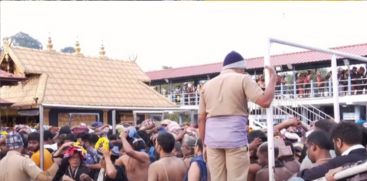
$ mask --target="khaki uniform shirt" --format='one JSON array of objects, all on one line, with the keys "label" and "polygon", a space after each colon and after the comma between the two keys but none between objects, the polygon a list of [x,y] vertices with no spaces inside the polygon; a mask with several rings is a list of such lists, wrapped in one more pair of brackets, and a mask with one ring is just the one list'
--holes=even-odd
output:
[{"label": "khaki uniform shirt", "polygon": [[0,181],[25,181],[36,180],[37,176],[43,171],[38,167],[37,167],[35,163],[29,158],[22,156],[19,152],[15,151],[9,151],[5,157],[0,161]]},{"label": "khaki uniform shirt", "polygon": [[248,100],[255,102],[262,94],[263,96],[263,91],[251,77],[250,75],[237,73],[231,69],[226,69],[221,72],[221,74],[207,82],[203,87],[200,97],[199,110],[199,114],[207,113],[207,117],[224,116],[232,116],[236,115],[241,116],[247,116],[249,113],[247,104]]}]

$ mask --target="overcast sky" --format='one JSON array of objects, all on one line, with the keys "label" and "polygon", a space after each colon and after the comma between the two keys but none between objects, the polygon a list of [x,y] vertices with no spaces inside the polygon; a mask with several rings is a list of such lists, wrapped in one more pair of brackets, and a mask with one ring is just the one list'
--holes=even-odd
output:
[{"label": "overcast sky", "polygon": [[[92,2],[7,2],[1,1],[1,38],[13,35],[20,31],[24,32],[41,41],[45,47],[49,35],[51,36],[56,50],[69,46],[74,46],[77,38],[80,42],[83,54],[91,56],[98,56],[99,48],[103,40],[107,56],[118,59],[128,59],[137,55],[137,62],[145,71],[161,69],[163,65],[175,67],[221,62],[226,54],[232,50],[237,50],[246,58],[264,55],[266,37],[274,37],[286,40],[318,46],[323,48],[362,43],[367,43],[367,2],[224,2]],[[295,50],[278,45],[271,49],[273,53],[281,53]]]}]

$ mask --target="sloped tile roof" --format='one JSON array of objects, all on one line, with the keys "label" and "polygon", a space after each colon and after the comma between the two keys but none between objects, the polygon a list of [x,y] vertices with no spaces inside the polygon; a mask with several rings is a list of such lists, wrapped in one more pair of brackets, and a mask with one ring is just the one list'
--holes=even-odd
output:
[{"label": "sloped tile roof", "polygon": [[156,71],[147,72],[147,74],[153,82],[153,80],[160,80],[168,78],[168,79],[172,78],[176,78],[192,76],[197,75],[205,75],[219,72],[222,68],[222,63],[213,63],[211,64],[207,64],[203,65],[193,66],[184,67],[167,69]]},{"label": "sloped tile roof", "polygon": [[[128,107],[176,107],[172,102],[142,82],[151,81],[135,62],[87,57],[82,55],[66,54],[53,51],[36,50],[24,48],[16,48],[12,47],[9,54],[16,64],[21,64],[26,75],[35,74],[41,74],[46,78],[39,80],[44,85],[40,85],[35,89],[43,94],[39,96],[39,103],[50,104],[78,105],[83,106],[105,106]],[[14,88],[16,92],[23,91],[33,95],[34,90],[21,90]],[[14,99],[15,105],[20,99]],[[7,95],[6,99],[9,100]]]},{"label": "sloped tile roof", "polygon": [[[302,51],[300,52],[289,53],[271,56],[271,61],[273,66],[281,65],[294,64],[309,63],[323,61],[332,59],[330,54],[328,54],[316,51]],[[363,44],[360,44],[344,46],[332,48],[331,49],[358,55],[362,56],[366,56],[367,54],[367,43]],[[250,69],[263,67],[264,63],[263,62],[263,57],[258,57],[256,58],[252,58],[248,60],[246,66],[250,67]]]},{"label": "sloped tile roof", "polygon": [[[175,78],[187,77],[199,75],[213,74],[221,72],[222,66],[222,62],[217,62],[219,63],[214,63],[202,65],[183,67],[162,70],[154,71],[147,72],[147,74],[152,81],[159,80]],[[273,66],[281,65],[294,64],[309,63],[327,60],[330,60],[331,56],[328,54],[312,51],[300,51],[302,52],[289,53],[271,56],[271,62]],[[360,44],[344,46],[341,47],[331,48],[339,51],[346,52],[358,55],[365,56],[367,55],[367,43],[363,44]],[[260,68],[264,66],[263,57],[257,57],[253,58],[248,58],[245,62],[247,69],[253,69]]]},{"label": "sloped tile roof", "polygon": [[0,97],[0,106],[4,106],[2,105],[7,106],[13,104],[13,103],[7,100],[1,99]]},{"label": "sloped tile roof", "polygon": [[39,50],[24,48],[16,47],[18,48],[12,48],[13,53],[22,64],[25,70],[25,73],[46,73],[53,72],[66,74],[69,73],[73,73],[73,71],[81,71],[81,73],[76,73],[82,76],[85,75],[93,75],[94,72],[101,76],[109,74],[115,75],[120,74],[120,77],[137,79],[146,82],[150,81],[149,77],[144,73],[136,63],[131,61],[116,60],[105,58],[107,59],[102,59],[95,57],[89,57],[81,55],[77,55],[64,53],[60,53],[55,51],[51,51]]},{"label": "sloped tile roof", "polygon": [[[15,86],[1,86],[0,91],[1,99],[4,99],[9,102],[11,102],[14,104],[11,106],[20,106],[31,105],[35,105],[35,101],[34,98],[42,96],[42,92],[38,92],[38,88],[43,86],[39,84],[45,81],[40,81],[41,77],[41,76],[37,75],[33,75],[28,78],[17,85]],[[41,78],[45,79],[45,76]]]},{"label": "sloped tile roof", "polygon": [[24,79],[24,77],[17,75],[15,75],[11,73],[4,71],[0,69],[0,80],[7,80],[11,81],[12,80],[16,81]]}]

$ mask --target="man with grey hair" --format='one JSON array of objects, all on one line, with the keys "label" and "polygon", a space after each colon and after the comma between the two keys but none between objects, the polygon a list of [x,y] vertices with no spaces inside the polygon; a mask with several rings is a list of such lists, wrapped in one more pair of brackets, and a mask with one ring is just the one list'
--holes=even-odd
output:
[{"label": "man with grey hair", "polygon": [[0,181],[27,181],[31,180],[46,181],[51,181],[53,177],[56,173],[58,169],[58,164],[54,163],[48,170],[44,172],[29,158],[25,157],[21,155],[21,151],[23,150],[24,144],[21,136],[17,133],[11,132],[6,137],[6,144],[9,151],[5,157],[0,161]]},{"label": "man with grey hair", "polygon": [[270,67],[265,67],[269,70],[270,80],[264,92],[250,76],[251,75],[245,74],[245,63],[244,59],[239,53],[232,51],[226,56],[223,64],[223,68],[220,74],[206,83],[203,87],[200,93],[199,113],[199,132],[200,138],[206,146],[207,152],[207,158],[212,181],[218,181],[228,180],[233,181],[241,181],[246,180],[250,164],[248,151],[247,130],[248,115],[249,115],[247,104],[248,100],[253,102],[263,107],[269,107],[273,99],[277,76],[275,70]]}]

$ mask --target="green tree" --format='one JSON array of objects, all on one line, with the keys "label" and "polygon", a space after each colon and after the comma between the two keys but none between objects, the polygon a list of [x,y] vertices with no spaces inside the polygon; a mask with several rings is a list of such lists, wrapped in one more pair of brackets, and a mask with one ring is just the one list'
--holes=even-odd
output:
[{"label": "green tree", "polygon": [[64,49],[59,50],[64,53],[74,53],[75,52],[75,48],[70,46],[66,47],[62,48]]},{"label": "green tree", "polygon": [[164,66],[166,65],[162,66],[162,69],[172,69],[172,67],[170,66]]},{"label": "green tree", "polygon": [[13,45],[16,46],[25,47],[35,49],[42,49],[43,47],[42,43],[36,39],[27,34],[23,32],[18,32],[18,33],[10,37]]}]

